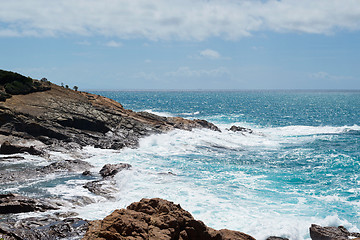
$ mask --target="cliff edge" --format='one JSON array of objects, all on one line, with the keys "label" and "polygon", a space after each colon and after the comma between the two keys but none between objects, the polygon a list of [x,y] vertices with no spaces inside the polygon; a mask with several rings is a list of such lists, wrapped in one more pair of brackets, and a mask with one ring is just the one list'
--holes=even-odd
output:
[{"label": "cliff edge", "polygon": [[[101,148],[120,149],[124,147],[136,147],[140,138],[151,134],[162,133],[175,129],[179,129],[190,130],[194,128],[206,128],[217,131],[220,131],[216,126],[204,120],[189,120],[177,117],[163,117],[145,112],[135,112],[125,109],[120,103],[105,97],[85,92],[76,91],[66,88],[58,86],[47,81],[45,82],[33,80],[33,86],[38,86],[38,88],[31,86],[27,88],[31,90],[23,92],[11,92],[14,94],[3,93],[7,96],[0,104],[0,134],[6,136],[18,137],[24,139],[29,139],[38,140],[48,145],[55,144],[63,146],[67,143],[76,144],[80,146],[92,145]],[[10,74],[5,75],[1,80],[0,87],[3,91],[13,85],[17,85],[15,80],[8,80],[5,76],[13,76]],[[16,77],[20,78],[17,73]]]}]

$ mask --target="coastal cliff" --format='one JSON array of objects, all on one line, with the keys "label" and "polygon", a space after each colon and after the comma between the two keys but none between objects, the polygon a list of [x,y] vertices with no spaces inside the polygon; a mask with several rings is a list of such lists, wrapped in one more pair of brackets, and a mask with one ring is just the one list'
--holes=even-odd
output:
[{"label": "coastal cliff", "polygon": [[[39,140],[47,145],[66,145],[70,143],[72,146],[76,145],[80,147],[90,145],[101,148],[116,149],[120,149],[126,147],[136,147],[138,143],[139,138],[153,134],[163,133],[175,129],[179,129],[190,130],[194,128],[208,128],[212,130],[219,131],[216,126],[204,120],[191,120],[175,117],[162,117],[146,112],[135,112],[126,109],[119,103],[113,100],[97,95],[84,92],[76,91],[47,82],[45,88],[35,89],[25,92],[13,92],[11,96],[5,92],[9,98],[0,103],[0,134],[4,136],[15,137],[25,139]],[[6,83],[0,88],[4,89],[8,86],[10,81],[2,80]],[[33,80],[36,86],[41,85],[40,81]]]}]

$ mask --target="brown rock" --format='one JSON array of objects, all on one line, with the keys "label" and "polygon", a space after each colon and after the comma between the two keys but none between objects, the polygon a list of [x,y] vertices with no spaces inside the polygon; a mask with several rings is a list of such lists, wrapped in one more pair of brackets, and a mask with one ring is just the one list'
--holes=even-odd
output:
[{"label": "brown rock", "polygon": [[139,202],[132,203],[127,209],[116,210],[111,214],[102,220],[92,221],[88,230],[83,239],[84,240],[91,240],[95,239],[100,240],[110,239],[129,240],[144,239],[155,240],[245,240],[256,240],[250,236],[240,232],[223,229],[218,231],[208,227],[201,221],[194,219],[190,213],[184,210],[178,205],[162,199],[157,198],[153,199],[143,199]]},{"label": "brown rock", "polygon": [[346,228],[342,226],[334,227],[324,227],[314,224],[312,224],[309,230],[310,230],[310,235],[312,239],[313,240],[348,240],[350,236],[353,237],[360,237],[360,233],[353,233],[349,232]]},{"label": "brown rock", "polygon": [[76,144],[80,147],[90,145],[101,148],[120,149],[126,147],[137,147],[139,138],[156,133],[163,133],[175,129],[190,130],[196,128],[208,128],[216,131],[220,131],[215,125],[204,120],[190,120],[177,117],[175,118],[167,118],[144,112],[135,112],[123,108],[121,104],[113,100],[97,95],[63,88],[54,84],[48,83],[49,87],[46,91],[38,92],[33,92],[22,95],[14,95],[4,102],[0,102],[0,134],[7,136],[14,136],[25,139],[36,139],[48,145],[66,147],[69,143]]}]

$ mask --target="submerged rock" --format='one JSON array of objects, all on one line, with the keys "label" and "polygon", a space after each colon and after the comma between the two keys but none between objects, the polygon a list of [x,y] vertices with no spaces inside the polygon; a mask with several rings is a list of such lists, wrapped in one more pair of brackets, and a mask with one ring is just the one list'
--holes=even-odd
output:
[{"label": "submerged rock", "polygon": [[43,199],[39,200],[38,199],[30,198],[16,194],[8,193],[10,194],[0,194],[0,214],[19,213],[26,212],[43,211],[59,209],[59,207],[55,204]]},{"label": "submerged rock", "polygon": [[91,192],[97,195],[100,195],[105,197],[109,199],[114,199],[112,195],[112,193],[113,193],[118,190],[115,186],[116,186],[116,182],[113,177],[119,172],[123,170],[131,169],[131,165],[126,163],[120,163],[118,164],[107,164],[103,166],[103,167],[99,172],[102,177],[102,179],[97,180],[86,183],[83,187],[88,189]]},{"label": "submerged rock", "polygon": [[238,126],[233,125],[230,129],[227,129],[227,130],[235,132],[249,133],[253,133],[253,130],[251,129]]},{"label": "submerged rock", "polygon": [[86,240],[99,239],[97,240],[116,239],[130,240],[133,239],[151,239],[194,240],[256,240],[250,236],[241,232],[224,229],[218,231],[208,227],[201,221],[194,219],[190,213],[184,210],[178,205],[162,199],[157,198],[153,199],[143,199],[139,202],[132,203],[127,209],[116,210],[104,219],[90,222],[90,226],[83,239]]},{"label": "submerged rock", "polygon": [[356,239],[360,239],[360,233],[353,233],[349,232],[346,228],[342,226],[334,227],[324,227],[314,224],[312,224],[309,230],[310,230],[310,235],[312,239],[313,240],[343,240]]},{"label": "submerged rock", "polygon": [[102,169],[99,172],[100,174],[103,178],[108,177],[112,177],[118,173],[120,171],[124,169],[128,169],[131,168],[131,165],[126,163],[121,163],[117,164],[108,164],[104,165]]},{"label": "submerged rock", "polygon": [[13,219],[1,222],[0,223],[0,238],[3,238],[7,240],[17,240],[21,239],[32,240],[44,240],[67,239],[80,239],[84,235],[88,228],[88,221],[78,218],[68,218],[61,220],[55,217],[46,217],[38,218],[32,217],[19,220],[15,220]]}]

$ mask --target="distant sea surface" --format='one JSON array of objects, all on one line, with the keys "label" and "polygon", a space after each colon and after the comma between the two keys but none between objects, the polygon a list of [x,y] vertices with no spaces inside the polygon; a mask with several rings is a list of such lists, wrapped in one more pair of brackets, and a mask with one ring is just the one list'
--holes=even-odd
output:
[{"label": "distant sea surface", "polygon": [[[136,111],[145,111],[164,116],[177,116],[192,119],[197,118],[207,120],[217,125],[222,132],[199,129],[188,131],[175,130],[166,134],[149,136],[141,140],[138,149],[125,149],[120,152],[87,148],[94,156],[88,160],[99,169],[106,163],[126,162],[133,166],[132,170],[120,172],[116,177],[119,190],[114,201],[99,199],[96,203],[77,209],[81,217],[92,219],[103,218],[116,208],[124,207],[133,202],[145,197],[160,197],[177,203],[210,226],[217,229],[225,228],[242,231],[260,240],[272,235],[287,237],[291,239],[309,239],[309,228],[312,223],[328,226],[343,225],[352,231],[359,231],[360,227],[360,92],[352,91],[327,92],[323,91],[92,91],[118,101],[126,108]],[[72,196],[86,191],[76,187],[76,181],[82,181],[75,178],[59,181],[51,186],[43,186],[51,193]],[[253,134],[227,131],[233,125],[253,129]]]}]

